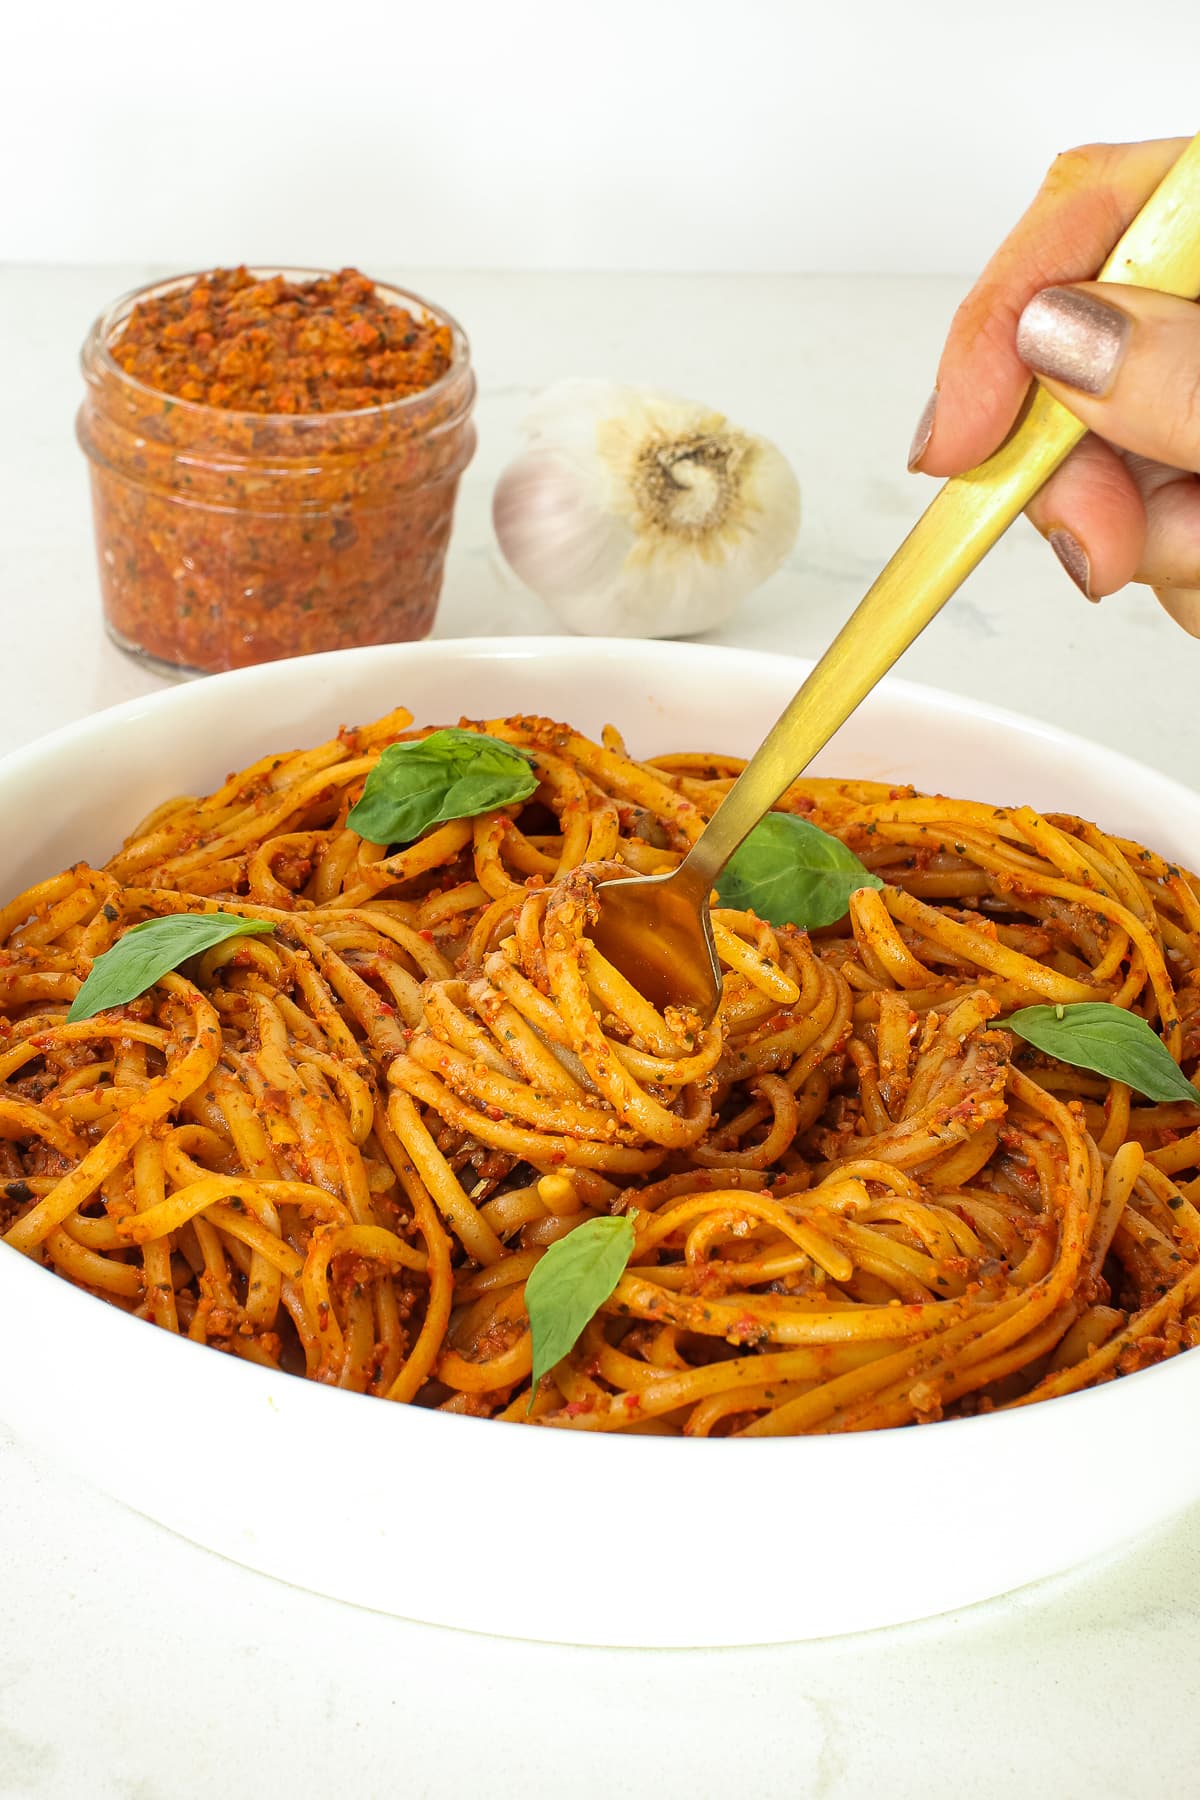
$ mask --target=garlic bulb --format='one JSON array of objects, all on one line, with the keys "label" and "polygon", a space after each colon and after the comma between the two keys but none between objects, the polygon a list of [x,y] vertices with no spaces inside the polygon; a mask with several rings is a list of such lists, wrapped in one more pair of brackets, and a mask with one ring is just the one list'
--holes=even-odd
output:
[{"label": "garlic bulb", "polygon": [[512,570],[577,634],[670,637],[706,631],[722,623],[745,597],[781,565],[794,543],[799,523],[800,489],[790,465],[775,446],[735,427],[719,412],[670,395],[601,381],[570,380],[546,390],[523,425],[530,445],[503,473],[494,496],[493,517],[499,544]]}]

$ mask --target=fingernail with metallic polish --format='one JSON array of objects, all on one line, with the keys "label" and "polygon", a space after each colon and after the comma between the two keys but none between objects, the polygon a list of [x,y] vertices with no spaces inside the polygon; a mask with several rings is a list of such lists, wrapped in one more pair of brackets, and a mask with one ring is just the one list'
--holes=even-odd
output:
[{"label": "fingernail with metallic polish", "polygon": [[912,440],[908,458],[908,470],[916,471],[932,437],[939,390],[935,387],[922,412]]},{"label": "fingernail with metallic polish", "polygon": [[1084,548],[1070,532],[1061,528],[1055,528],[1048,533],[1048,542],[1068,574],[1088,600],[1097,603],[1098,598],[1090,590],[1090,561]]},{"label": "fingernail with metallic polish", "polygon": [[1032,298],[1021,314],[1017,334],[1017,353],[1030,369],[1093,397],[1102,397],[1111,388],[1127,346],[1132,321],[1125,313],[1090,294],[1069,288],[1051,287]]}]

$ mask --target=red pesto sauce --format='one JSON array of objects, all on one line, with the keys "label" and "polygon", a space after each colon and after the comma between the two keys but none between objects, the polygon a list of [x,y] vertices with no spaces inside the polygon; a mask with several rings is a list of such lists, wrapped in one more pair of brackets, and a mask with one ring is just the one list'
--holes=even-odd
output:
[{"label": "red pesto sauce", "polygon": [[354,269],[297,283],[277,274],[260,280],[242,267],[199,277],[192,285],[139,301],[110,348],[117,365],[140,382],[175,397],[226,410],[282,414],[345,411],[384,404],[425,390],[447,373],[453,356],[451,328],[388,303],[377,294],[374,282]]},{"label": "red pesto sauce", "polygon": [[475,387],[463,345],[444,318],[399,304],[355,269],[304,280],[256,276],[242,267],[146,294],[101,349],[84,353],[89,390],[80,419],[80,438],[91,460],[94,510],[106,616],[118,639],[171,665],[209,671],[313,651],[423,637],[433,624],[459,476],[475,445],[469,415]]}]

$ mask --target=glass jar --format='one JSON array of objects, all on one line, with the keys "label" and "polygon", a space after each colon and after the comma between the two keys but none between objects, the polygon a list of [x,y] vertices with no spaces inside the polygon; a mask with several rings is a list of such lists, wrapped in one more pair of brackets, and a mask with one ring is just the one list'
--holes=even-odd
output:
[{"label": "glass jar", "polygon": [[[291,414],[230,411],[172,396],[125,373],[109,350],[135,304],[196,282],[189,275],[130,293],[96,321],[81,352],[86,391],[76,427],[88,459],[105,623],[116,644],[169,674],[207,673],[316,651],[421,638],[430,632],[436,612],[458,481],[476,446],[471,414],[475,391],[467,339],[451,317],[417,297],[376,282],[379,298],[451,329],[452,361],[444,376],[418,394],[354,411]],[[271,270],[293,281],[311,281],[319,271]]]}]

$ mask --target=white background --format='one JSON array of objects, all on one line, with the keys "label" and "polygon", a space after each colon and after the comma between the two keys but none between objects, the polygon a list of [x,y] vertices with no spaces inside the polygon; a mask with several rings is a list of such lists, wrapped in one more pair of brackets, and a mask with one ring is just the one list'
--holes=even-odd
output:
[{"label": "white background", "polygon": [[242,260],[389,267],[955,272],[975,269],[1026,202],[1054,152],[1085,141],[1192,133],[1199,121],[1200,11],[1188,0],[1008,0],[1001,8],[969,0],[406,0],[85,0],[36,0],[7,13],[0,48],[0,259],[201,265]]},{"label": "white background", "polygon": [[[618,373],[699,394],[782,444],[802,479],[805,521],[793,558],[717,640],[818,654],[933,490],[904,472],[904,454],[953,304],[1060,148],[1082,141],[1187,132],[1200,127],[1200,9],[1194,0],[828,1],[828,12],[798,0],[397,0],[0,2],[0,260],[80,266],[0,270],[0,749],[157,683],[102,638],[84,467],[71,430],[81,387],[75,357],[88,322],[118,291],[151,274],[239,259],[349,262],[426,287],[467,322],[481,379],[479,453],[463,481],[438,635],[546,629],[554,622],[499,569],[489,523],[491,490],[532,392],[561,374]],[[1195,1671],[1200,1654],[1200,1508],[1116,1558],[954,1618],[828,1643],[724,1653],[635,1655],[510,1644],[421,1628],[323,1601],[216,1560],[75,1482],[0,1430],[0,1798],[171,1800],[342,1794],[457,1800],[457,1795],[823,1795],[827,1799],[1142,1800],[1196,1789]],[[1174,630],[1142,589],[1087,607],[1030,528],[1018,525],[906,659],[905,674],[1025,709],[1191,778],[1200,765],[1199,646]],[[761,1554],[851,1556],[853,1546],[795,1538],[787,1495],[770,1516]],[[663,271],[641,277],[502,273],[523,267]],[[486,1553],[536,1556],[535,1538]],[[78,1363],[104,1406],[104,1375]]]}]

